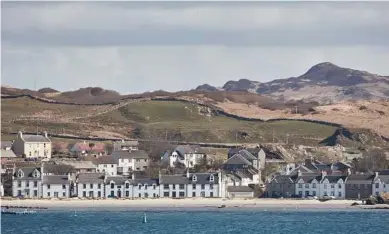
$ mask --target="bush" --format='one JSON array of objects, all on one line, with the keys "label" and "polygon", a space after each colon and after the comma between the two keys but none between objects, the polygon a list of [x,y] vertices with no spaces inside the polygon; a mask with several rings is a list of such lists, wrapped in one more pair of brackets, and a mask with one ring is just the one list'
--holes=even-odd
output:
[{"label": "bush", "polygon": [[369,109],[365,106],[363,105],[359,107],[359,110],[365,110]]},{"label": "bush", "polygon": [[366,199],[366,205],[376,205],[377,203],[377,199],[374,197],[369,197],[371,198]]}]

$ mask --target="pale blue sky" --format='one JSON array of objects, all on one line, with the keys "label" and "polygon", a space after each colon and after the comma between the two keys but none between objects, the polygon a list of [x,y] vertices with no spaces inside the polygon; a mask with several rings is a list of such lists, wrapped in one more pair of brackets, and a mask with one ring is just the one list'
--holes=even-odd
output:
[{"label": "pale blue sky", "polygon": [[35,79],[37,88],[51,87],[62,91],[90,86],[98,86],[108,89],[113,89],[125,94],[161,89],[172,91],[194,88],[203,83],[220,86],[228,80],[246,78],[263,82],[303,74],[314,64],[327,61],[343,66],[385,75],[389,75],[389,17],[389,2],[373,3],[328,3],[245,2],[194,3],[188,2],[146,2],[142,3],[120,2],[113,3],[103,2],[78,2],[70,3],[48,2],[20,2],[2,3],[2,84],[22,88],[34,88]]}]

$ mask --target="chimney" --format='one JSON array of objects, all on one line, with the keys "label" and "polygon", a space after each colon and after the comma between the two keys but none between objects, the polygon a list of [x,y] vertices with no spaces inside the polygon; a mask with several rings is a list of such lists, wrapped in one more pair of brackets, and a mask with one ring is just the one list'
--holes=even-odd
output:
[{"label": "chimney", "polygon": [[297,173],[298,177],[302,176],[302,174],[301,170],[298,170]]},{"label": "chimney", "polygon": [[124,143],[124,139],[121,139],[121,142]]},{"label": "chimney", "polygon": [[190,177],[189,168],[187,170],[187,174],[186,175],[188,179]]},{"label": "chimney", "polygon": [[131,177],[132,180],[135,180],[135,172],[132,172]]},{"label": "chimney", "polygon": [[352,173],[350,168],[348,168],[347,171],[347,176],[351,175]]},{"label": "chimney", "polygon": [[47,131],[44,131],[44,137],[47,138],[48,138],[48,134]]},{"label": "chimney", "polygon": [[23,135],[22,131],[19,131],[18,134],[18,138],[21,139],[22,139]]},{"label": "chimney", "polygon": [[375,172],[374,175],[375,173],[374,178],[375,179],[378,177],[379,173],[380,172]]},{"label": "chimney", "polygon": [[323,170],[321,172],[322,177],[327,176],[327,171]]},{"label": "chimney", "polygon": [[305,166],[310,165],[312,165],[312,160],[313,162],[312,158],[307,158],[309,159],[305,159]]}]

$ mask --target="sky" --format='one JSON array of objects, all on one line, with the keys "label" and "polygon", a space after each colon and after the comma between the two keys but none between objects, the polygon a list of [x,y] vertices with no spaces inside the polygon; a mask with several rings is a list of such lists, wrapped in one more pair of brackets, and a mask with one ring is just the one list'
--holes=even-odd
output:
[{"label": "sky", "polygon": [[195,88],[199,85],[206,83],[216,86],[221,86],[229,80],[237,80],[243,78],[263,82],[300,75],[319,62],[330,62],[341,66],[389,76],[389,2],[362,3],[352,2],[200,2],[19,2],[1,2],[1,8],[1,66],[1,84],[21,88],[36,89],[50,87],[62,91],[73,90],[84,87],[101,87],[115,90],[123,94],[136,93],[157,90],[175,91]]}]

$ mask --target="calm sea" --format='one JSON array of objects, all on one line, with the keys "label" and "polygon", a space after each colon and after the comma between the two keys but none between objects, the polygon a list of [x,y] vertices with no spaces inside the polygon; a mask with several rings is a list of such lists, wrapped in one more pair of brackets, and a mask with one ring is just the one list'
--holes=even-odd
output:
[{"label": "calm sea", "polygon": [[[323,233],[328,234],[366,233],[378,234],[389,234],[389,212],[376,210],[328,210],[324,211],[290,210],[235,210],[219,209],[210,211],[188,210],[166,211],[84,211],[80,210],[76,212],[72,211],[43,211],[35,215],[2,215],[1,220],[1,233],[5,234],[38,233],[62,234],[89,233],[112,233],[116,234],[125,233],[167,233],[171,234],[178,233],[257,233],[276,234],[280,233],[301,234]],[[145,212],[147,216],[147,223],[141,223]]]}]

